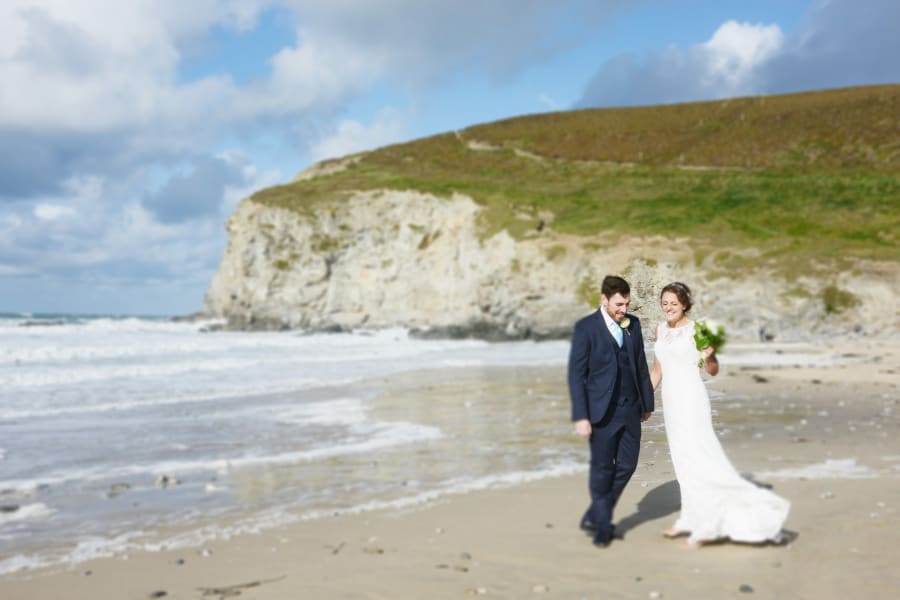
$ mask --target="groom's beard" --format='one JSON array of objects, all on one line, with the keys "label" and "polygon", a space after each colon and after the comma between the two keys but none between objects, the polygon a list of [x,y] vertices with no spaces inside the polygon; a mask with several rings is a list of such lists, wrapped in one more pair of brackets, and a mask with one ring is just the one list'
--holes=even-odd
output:
[{"label": "groom's beard", "polygon": [[608,316],[612,319],[618,324],[625,316],[626,311],[624,309],[618,316],[614,311],[614,309],[611,309],[608,305],[603,307]]}]

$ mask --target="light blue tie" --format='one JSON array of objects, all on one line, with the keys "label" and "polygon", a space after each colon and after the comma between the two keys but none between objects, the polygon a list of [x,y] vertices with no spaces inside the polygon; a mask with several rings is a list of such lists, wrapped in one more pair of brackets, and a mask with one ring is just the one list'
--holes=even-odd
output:
[{"label": "light blue tie", "polygon": [[623,332],[621,328],[618,324],[614,322],[611,331],[616,341],[618,346],[621,348],[623,344]]}]

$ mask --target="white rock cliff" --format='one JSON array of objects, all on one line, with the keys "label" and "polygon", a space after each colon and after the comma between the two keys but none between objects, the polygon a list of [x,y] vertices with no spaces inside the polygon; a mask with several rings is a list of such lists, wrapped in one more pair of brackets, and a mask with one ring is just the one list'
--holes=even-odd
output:
[{"label": "white rock cliff", "polygon": [[[590,238],[555,234],[551,224],[523,240],[514,240],[505,230],[486,238],[479,224],[480,205],[464,195],[440,198],[414,191],[357,192],[348,199],[318,206],[307,214],[244,200],[227,223],[229,238],[226,252],[206,294],[204,314],[225,319],[235,328],[338,330],[402,326],[442,335],[474,335],[493,339],[567,337],[575,320],[595,308],[601,279],[607,273],[623,274],[632,284],[633,311],[645,320],[645,329],[651,330],[660,319],[657,296],[662,285],[674,280],[686,281],[696,292],[694,315],[723,321],[735,337],[755,338],[761,327],[778,339],[804,339],[832,331],[896,335],[898,315],[894,299],[899,291],[896,266],[880,264],[841,274],[828,281],[813,278],[799,283],[813,293],[795,298],[783,292],[797,283],[768,278],[765,272],[730,273],[727,278],[711,279],[709,265],[696,265],[690,247],[683,241],[655,238],[624,238],[611,243],[599,236]],[[856,296],[861,304],[843,314],[828,314],[815,293],[836,282]]]}]

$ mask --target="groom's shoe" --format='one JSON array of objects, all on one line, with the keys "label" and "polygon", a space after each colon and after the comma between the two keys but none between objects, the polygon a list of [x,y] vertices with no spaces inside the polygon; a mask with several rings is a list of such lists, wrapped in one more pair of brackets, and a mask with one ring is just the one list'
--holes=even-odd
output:
[{"label": "groom's shoe", "polygon": [[601,548],[605,548],[609,546],[613,538],[613,532],[600,530],[596,532],[593,538],[593,543],[595,547]]}]

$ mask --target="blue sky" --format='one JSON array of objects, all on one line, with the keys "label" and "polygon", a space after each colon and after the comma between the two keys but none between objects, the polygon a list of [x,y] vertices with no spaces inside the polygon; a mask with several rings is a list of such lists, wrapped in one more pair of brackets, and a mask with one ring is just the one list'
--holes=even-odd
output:
[{"label": "blue sky", "polygon": [[196,312],[226,244],[224,223],[238,202],[260,188],[283,182],[318,160],[516,115],[574,108],[665,103],[900,81],[900,43],[894,29],[900,20],[900,3],[895,0],[492,0],[483,2],[390,0],[87,0],[5,0],[0,7],[0,270],[0,311],[175,314]]}]

